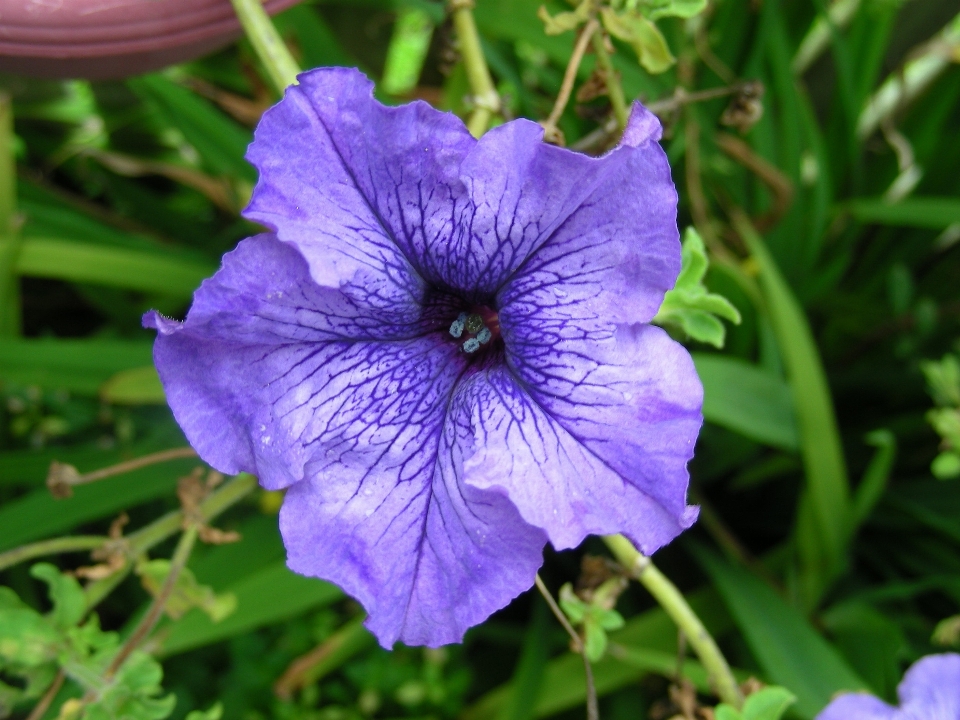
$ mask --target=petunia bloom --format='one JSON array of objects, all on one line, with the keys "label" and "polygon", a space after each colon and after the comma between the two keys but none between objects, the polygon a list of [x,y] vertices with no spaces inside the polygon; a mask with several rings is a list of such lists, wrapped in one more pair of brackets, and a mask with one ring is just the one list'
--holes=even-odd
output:
[{"label": "petunia bloom", "polygon": [[873,696],[863,693],[847,693],[836,698],[818,715],[816,720],[960,720],[960,654],[949,653],[927,656],[916,662],[906,673],[898,688],[900,708],[893,707]]},{"label": "petunia bloom", "polygon": [[269,490],[287,489],[279,522],[292,570],[335,582],[367,608],[369,628],[386,648],[396,641],[434,646],[459,641],[465,632],[532,585],[547,540],[560,550],[578,545],[589,534],[623,533],[650,554],[695,522],[696,508],[686,506],[689,461],[701,422],[702,389],[687,351],[649,323],[681,269],[675,192],[655,116],[636,104],[621,145],[599,160],[544,144],[540,125],[523,119],[505,123],[476,141],[458,118],[421,102],[387,108],[372,98],[372,84],[354,69],[308,71],[262,119],[247,157],[261,173],[246,215],[271,231],[243,241],[201,287],[183,324],[149,313],[144,323],[158,330],[154,358],[175,417],[202,458],[223,473],[250,472]]}]

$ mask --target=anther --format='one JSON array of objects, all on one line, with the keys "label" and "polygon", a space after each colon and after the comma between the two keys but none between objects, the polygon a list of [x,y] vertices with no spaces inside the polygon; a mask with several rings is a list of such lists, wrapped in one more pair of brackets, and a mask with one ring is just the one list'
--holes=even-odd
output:
[{"label": "anther", "polygon": [[480,331],[476,336],[477,341],[481,344],[486,344],[491,340],[492,336],[491,331],[487,327],[483,327]]},{"label": "anther", "polygon": [[476,338],[470,338],[463,343],[463,350],[467,353],[471,353],[477,351],[480,347],[480,341]]},{"label": "anther", "polygon": [[459,338],[462,336],[465,326],[468,321],[467,313],[460,313],[457,319],[453,321],[448,332],[455,338]]}]

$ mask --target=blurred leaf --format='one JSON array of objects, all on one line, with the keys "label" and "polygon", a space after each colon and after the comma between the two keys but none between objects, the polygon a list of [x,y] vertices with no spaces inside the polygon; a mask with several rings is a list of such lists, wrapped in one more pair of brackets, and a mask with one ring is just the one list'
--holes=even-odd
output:
[{"label": "blurred leaf", "polygon": [[120,371],[114,375],[100,387],[100,396],[105,402],[129,405],[163,404],[167,401],[156,368],[152,365]]},{"label": "blurred leaf", "polygon": [[189,297],[204,279],[212,274],[216,268],[211,264],[170,257],[161,253],[109,247],[105,245],[86,244],[67,239],[30,237],[23,239],[15,268],[20,275],[52,278],[80,282],[85,282],[147,292],[154,292]]},{"label": "blurred leaf", "polygon": [[84,592],[79,583],[74,577],[62,573],[54,565],[47,563],[37,563],[30,568],[30,575],[48,584],[48,591],[53,607],[50,614],[50,618],[55,627],[62,631],[79,623],[86,611],[86,598]]},{"label": "blurred leaf", "polygon": [[875,446],[877,450],[866,470],[854,494],[853,503],[854,522],[858,525],[863,523],[868,517],[886,489],[896,454],[897,445],[895,436],[889,430],[881,429],[869,433],[866,438],[868,444]]},{"label": "blurred leaf", "polygon": [[864,602],[854,600],[838,603],[820,615],[820,619],[836,645],[860,676],[869,682],[871,690],[882,698],[893,701],[896,696],[896,688],[900,678],[900,658],[908,646],[907,639],[899,625],[872,606]]},{"label": "blurred leaf", "polygon": [[197,151],[210,170],[216,174],[232,176],[252,182],[256,180],[256,171],[244,159],[247,147],[252,139],[251,132],[230,119],[210,103],[177,84],[162,74],[154,73],[129,79],[126,84],[143,99],[153,104],[168,122],[178,128],[186,139]]},{"label": "blurred leaf", "polygon": [[806,488],[799,505],[796,539],[801,560],[800,581],[803,598],[807,607],[812,608],[845,566],[852,519],[850,493],[843,450],[829,386],[816,343],[804,312],[762,240],[745,216],[738,212],[733,217],[734,223],[760,270],[759,278],[768,313],[786,369],[796,413],[806,477]]},{"label": "blurred leaf", "polygon": [[511,689],[508,700],[502,704],[497,720],[531,720],[534,716],[535,709],[542,688],[550,652],[551,615],[545,602],[536,598],[531,619],[526,630],[520,656],[510,681]]},{"label": "blurred leaf", "polygon": [[741,712],[726,704],[718,705],[715,712],[716,720],[779,720],[790,706],[796,701],[795,696],[783,687],[775,686],[763,688],[747,697]]},{"label": "blurred leaf", "polygon": [[788,450],[797,450],[799,443],[789,386],[774,374],[759,367],[732,357],[711,354],[693,353],[695,365],[704,387],[704,417],[708,421],[735,431],[753,440]]},{"label": "blurred leaf", "polygon": [[551,16],[544,5],[539,7],[537,16],[544,24],[544,32],[548,35],[558,35],[575,29],[589,19],[591,7],[591,1],[581,1],[575,11],[558,13]]},{"label": "blurred leaf", "polygon": [[0,344],[0,379],[94,395],[103,383],[120,371],[149,364],[152,359],[152,343],[139,341],[36,339],[9,339]]},{"label": "blurred leaf", "polygon": [[[183,568],[177,578],[171,593],[164,607],[165,614],[174,619],[178,619],[193,607],[201,609],[214,623],[220,622],[236,610],[237,598],[230,593],[217,594],[208,586],[199,584],[190,568]],[[155,559],[138,563],[136,570],[145,589],[156,599],[169,574],[171,562],[165,559]]]},{"label": "blurred leaf", "polygon": [[238,610],[217,624],[198,611],[190,612],[172,626],[162,648],[163,655],[168,656],[223,640],[259,627],[289,619],[309,609],[334,602],[342,598],[342,592],[335,586],[319,580],[294,574],[282,561],[270,565],[221,590],[235,595]]},{"label": "blurred leaf", "polygon": [[222,703],[218,702],[205,711],[195,710],[188,713],[185,720],[221,720],[223,709]]},{"label": "blurred leaf", "polygon": [[747,571],[729,564],[703,549],[694,548],[696,557],[713,581],[768,680],[788,688],[797,695],[796,713],[805,718],[813,718],[829,701],[835,692],[867,689],[866,685],[829,643],[818,634],[803,616],[785,602],[764,582]]},{"label": "blurred leaf", "polygon": [[682,267],[674,288],[666,293],[662,304],[653,321],[660,325],[676,326],[693,339],[711,344],[718,348],[724,347],[725,328],[715,315],[737,324],[741,322],[740,312],[723,296],[708,292],[703,283],[708,267],[708,261],[704,245],[697,231],[689,226],[685,232],[682,249]]},{"label": "blurred leaf", "polygon": [[102,683],[93,694],[93,699],[85,704],[83,720],[161,720],[169,716],[176,702],[176,697],[172,694],[160,698],[163,671],[159,663],[146,653],[136,650],[123,665],[110,683]]},{"label": "blurred leaf", "polygon": [[850,202],[848,208],[854,218],[861,222],[889,225],[896,225],[941,230],[955,223],[960,223],[960,200],[949,197],[911,197],[892,204],[881,198],[861,199]]},{"label": "blurred leaf", "polygon": [[637,11],[616,12],[610,8],[601,8],[601,16],[604,27],[613,36],[630,44],[633,48],[641,65],[649,72],[653,74],[663,73],[675,63],[675,59],[670,51],[665,39],[657,26]]},{"label": "blurred leaf", "polygon": [[399,9],[392,36],[388,46],[386,63],[379,88],[388,94],[403,95],[413,90],[417,85],[428,53],[433,32],[433,23],[431,17],[422,9],[408,7]]},{"label": "blurred leaf", "polygon": [[688,19],[697,15],[704,11],[707,6],[707,0],[654,0],[648,4],[648,17],[652,20],[656,20],[663,17],[676,17]]}]

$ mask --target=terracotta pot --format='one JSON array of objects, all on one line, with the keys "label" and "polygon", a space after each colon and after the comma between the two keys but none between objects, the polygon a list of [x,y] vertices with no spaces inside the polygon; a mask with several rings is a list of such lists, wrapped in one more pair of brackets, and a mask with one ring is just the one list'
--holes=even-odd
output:
[{"label": "terracotta pot", "polygon": [[[101,79],[125,77],[201,56],[220,48],[240,36],[241,29],[229,0],[0,0],[0,72],[52,78],[82,78]],[[264,0],[267,9],[272,15],[295,4],[299,0]]]}]

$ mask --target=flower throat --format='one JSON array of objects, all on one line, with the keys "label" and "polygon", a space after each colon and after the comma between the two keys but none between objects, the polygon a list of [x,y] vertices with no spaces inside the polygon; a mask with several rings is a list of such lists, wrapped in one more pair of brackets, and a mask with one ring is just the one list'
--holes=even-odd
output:
[{"label": "flower throat", "polygon": [[449,329],[450,335],[459,341],[460,349],[467,354],[474,353],[498,338],[500,334],[499,319],[496,312],[486,307],[478,307],[472,313],[461,312],[451,325]]}]

